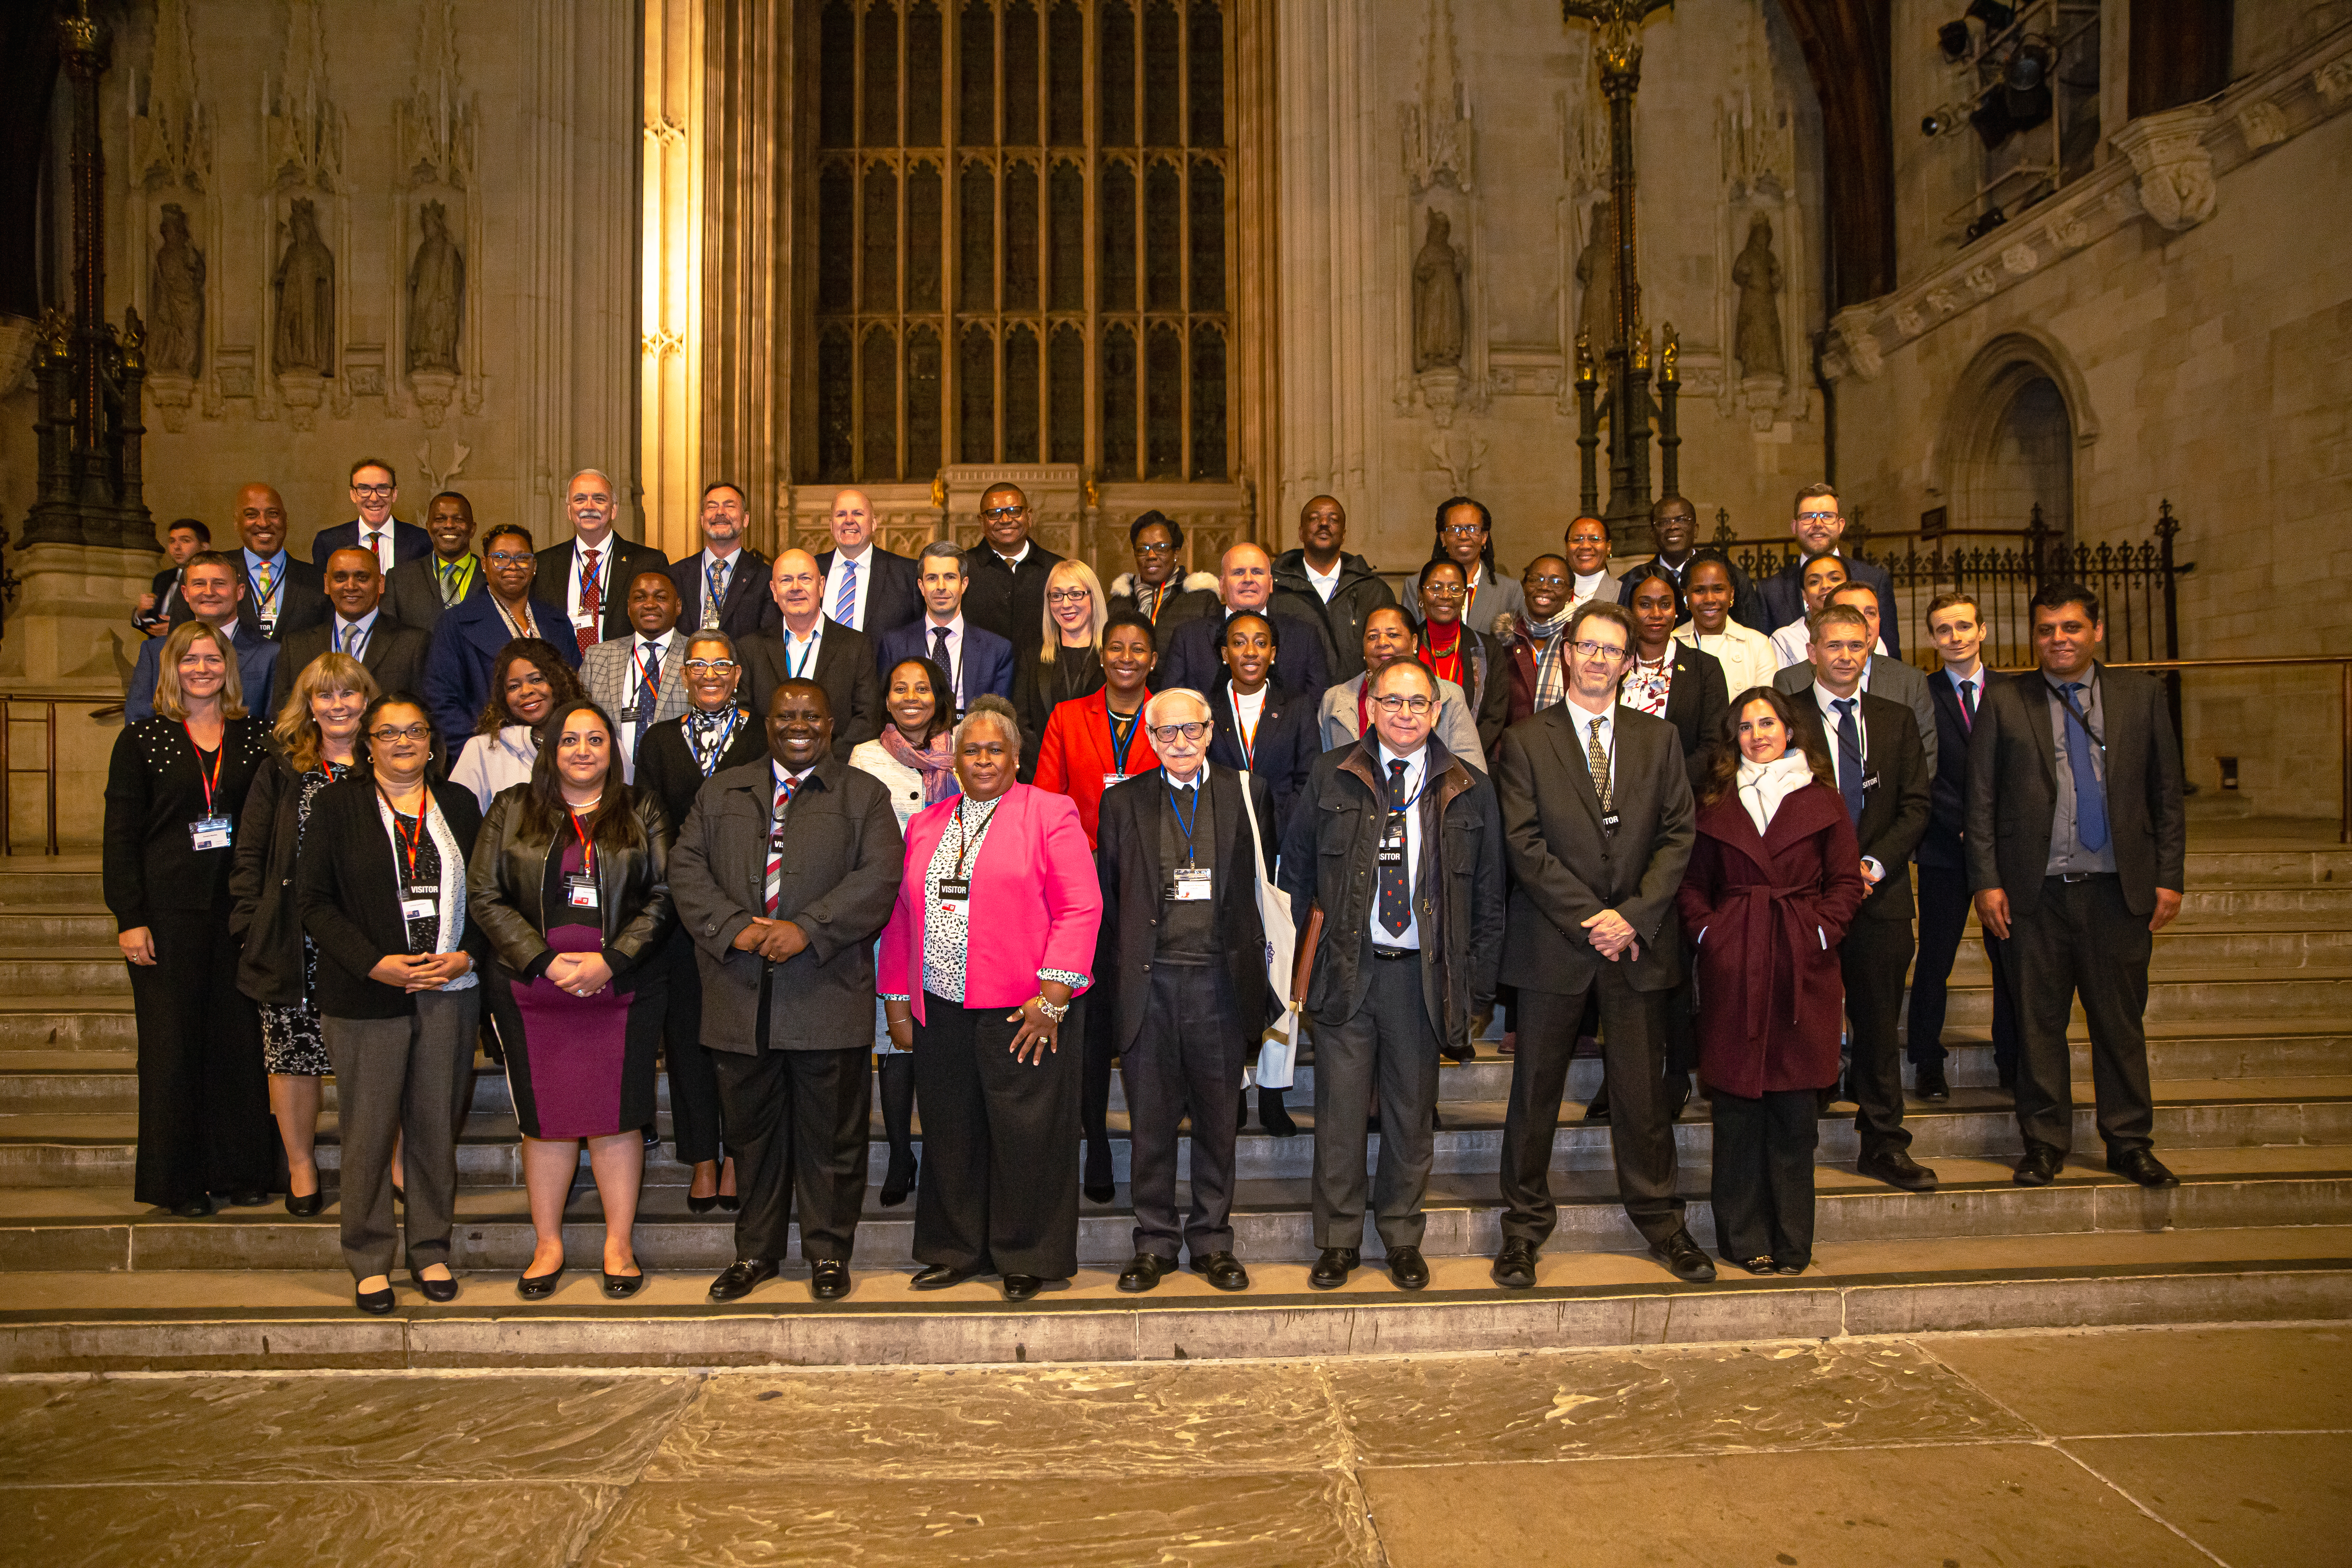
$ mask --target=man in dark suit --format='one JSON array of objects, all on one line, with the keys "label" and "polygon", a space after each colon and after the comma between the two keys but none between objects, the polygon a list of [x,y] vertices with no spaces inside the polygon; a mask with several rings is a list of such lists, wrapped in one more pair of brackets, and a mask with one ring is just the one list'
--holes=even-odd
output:
[{"label": "man in dark suit", "polygon": [[[240,488],[234,514],[243,547],[229,558],[245,587],[244,605],[260,635],[273,641],[325,621],[329,613],[321,573],[315,565],[292,558],[284,546],[289,523],[284,504],[273,486],[251,482]],[[191,617],[184,598],[168,616],[173,627]]]},{"label": "man in dark suit", "polygon": [[1811,680],[1792,695],[1800,721],[1812,725],[1834,762],[1838,782],[1862,851],[1862,870],[1872,889],[1847,930],[1839,950],[1852,1053],[1846,1084],[1857,1105],[1858,1173],[1910,1192],[1933,1192],[1937,1177],[1908,1156],[1897,1027],[1905,978],[1914,952],[1910,858],[1927,827],[1930,808],[1930,771],[1906,709],[1861,689],[1873,642],[1865,616],[1852,605],[1832,604],[1814,613],[1809,647]]},{"label": "man in dark suit", "polygon": [[701,499],[700,525],[707,543],[704,550],[669,564],[667,571],[682,604],[679,626],[688,630],[719,629],[739,641],[774,631],[778,613],[767,588],[769,563],[762,553],[742,544],[748,506],[740,487],[721,479],[706,487]]},{"label": "man in dark suit", "polygon": [[1186,621],[1165,637],[1152,683],[1156,690],[1184,687],[1206,692],[1223,674],[1223,666],[1217,644],[1225,619],[1244,610],[1273,616],[1279,630],[1276,679],[1285,689],[1312,702],[1318,701],[1333,681],[1323,651],[1324,634],[1318,625],[1271,607],[1274,582],[1272,560],[1261,546],[1244,542],[1227,549],[1220,563],[1219,592],[1223,604],[1221,612]]},{"label": "man in dark suit", "polygon": [[[1923,1101],[1948,1101],[1943,1038],[1948,978],[1971,910],[1965,840],[1969,756],[1976,721],[1992,687],[2008,679],[1989,668],[1979,656],[1984,628],[1977,601],[1963,593],[1938,596],[1928,608],[1927,626],[1943,664],[1928,679],[1939,730],[1928,827],[1916,853],[1918,946],[1908,1000],[1907,1055],[1915,1072],[1915,1092]],[[1999,940],[1987,929],[1982,936],[1991,977],[1993,1055],[1999,1086],[2014,1093],[2019,1049],[2015,1008]]]},{"label": "man in dark suit", "polygon": [[[1685,574],[1696,555],[1697,514],[1694,503],[1680,496],[1664,496],[1654,502],[1651,513],[1656,552],[1651,560],[1641,563],[1620,578],[1619,602],[1630,608],[1635,581],[1652,569],[1663,570],[1674,580],[1685,603],[1683,619],[1687,622],[1688,583]],[[1776,627],[1765,623],[1770,618],[1759,591],[1744,570],[1726,560],[1722,563],[1734,593],[1729,616],[1738,623],[1768,635]]]},{"label": "man in dark suit", "polygon": [[[1863,690],[1900,703],[1912,713],[1928,771],[1933,774],[1938,760],[1938,731],[1926,676],[1916,668],[1890,655],[1872,653],[1862,680]],[[1884,634],[1877,595],[1861,584],[1853,584],[1834,589],[1822,606],[1842,605],[1861,615],[1874,647]],[[1776,673],[1772,685],[1784,694],[1796,695],[1813,679],[1811,664],[1790,665]]]},{"label": "man in dark suit", "polygon": [[772,602],[779,611],[779,635],[752,637],[738,643],[743,682],[752,712],[765,712],[772,694],[793,678],[814,680],[827,695],[835,752],[845,763],[855,746],[878,735],[886,721],[873,642],[856,630],[834,622],[818,609],[824,578],[810,552],[796,548],[782,551],[772,570]]},{"label": "man in dark suit", "polygon": [[210,531],[208,525],[196,519],[183,518],[174,521],[166,531],[165,552],[170,564],[155,573],[149,593],[142,596],[133,610],[132,626],[152,636],[163,631],[171,623],[171,612],[177,596],[181,574],[187,562],[195,554],[209,548]]},{"label": "man in dark suit", "polygon": [[967,553],[965,564],[971,582],[966,613],[975,625],[1005,640],[1017,655],[1024,647],[1033,651],[1042,644],[1045,596],[1049,572],[1064,558],[1031,542],[1033,512],[1020,486],[998,482],[982,494],[979,509],[984,542]]},{"label": "man in dark suit", "polygon": [[1317,906],[1325,915],[1303,1008],[1316,1027],[1313,1223],[1318,1257],[1307,1278],[1314,1289],[1338,1289],[1358,1265],[1364,1223],[1366,1131],[1375,1104],[1382,1125],[1371,1206],[1393,1284],[1418,1290],[1430,1280],[1422,1244],[1441,1052],[1447,1043],[1474,1037],[1492,1009],[1504,918],[1503,845],[1494,791],[1482,773],[1454,756],[1432,733],[1438,679],[1416,660],[1403,658],[1373,673],[1373,727],[1356,742],[1320,757],[1285,834],[1279,873],[1304,944]]},{"label": "man in dark suit", "polygon": [[2181,770],[2162,684],[2142,673],[2107,669],[2093,658],[2105,631],[2096,595],[2078,583],[2046,584],[2031,601],[2038,671],[1993,689],[1981,708],[1970,746],[1966,847],[1979,918],[2003,943],[2019,1010],[2021,1042],[2016,1100],[2025,1152],[2014,1177],[2021,1185],[2047,1185],[2071,1149],[2072,1090],[2067,1025],[2077,994],[2089,1020],[2098,1127],[2111,1170],[2146,1186],[2172,1186],[2177,1179],[2152,1153],[2153,1110],[2144,1024],[2153,937],[2179,913],[2187,839]]},{"label": "man in dark suit", "polygon": [[970,582],[965,566],[971,555],[986,552],[965,552],[949,542],[940,541],[926,545],[917,563],[926,609],[921,619],[885,634],[877,644],[877,674],[885,678],[891,668],[907,658],[929,657],[948,673],[955,691],[959,714],[982,694],[992,694],[1010,699],[1014,664],[1013,647],[1006,639],[967,619],[964,608]]},{"label": "man in dark suit", "polygon": [[572,477],[566,487],[565,507],[574,537],[540,551],[540,580],[550,602],[562,605],[580,653],[602,639],[627,634],[626,585],[644,571],[667,572],[668,559],[660,550],[619,537],[614,530],[619,503],[612,480],[597,469],[584,469]]},{"label": "man in dark suit", "polygon": [[836,547],[814,557],[824,582],[822,602],[828,617],[873,639],[920,618],[925,609],[915,561],[883,549],[874,542],[877,526],[871,502],[864,492],[851,488],[835,494],[829,524]]},{"label": "man in dark suit", "polygon": [[866,1184],[875,980],[873,941],[887,921],[900,879],[903,843],[885,786],[838,760],[824,689],[810,679],[790,679],[774,690],[766,711],[769,758],[716,774],[702,789],[678,834],[669,864],[670,889],[682,927],[695,941],[702,985],[702,1039],[715,1051],[727,1145],[737,1160],[740,1202],[733,1263],[709,1287],[714,1300],[736,1300],[778,1272],[795,1206],[814,1298],[832,1301],[850,1293],[849,1260]]},{"label": "man in dark suit", "polygon": [[[281,646],[262,637],[246,601],[246,583],[231,558],[221,552],[202,552],[190,558],[184,568],[181,595],[186,615],[227,634],[237,656],[240,689],[249,710],[268,700]],[[126,690],[125,719],[128,723],[152,717],[160,657],[165,637],[150,637],[140,645]]]},{"label": "man in dark suit", "polygon": [[323,653],[331,650],[354,656],[374,679],[379,691],[420,695],[430,639],[425,632],[399,624],[381,609],[383,580],[373,553],[356,545],[332,552],[327,562],[327,594],[334,611],[327,622],[289,635],[283,640],[269,701],[272,712],[284,705],[302,670]]},{"label": "man in dark suit", "polygon": [[433,545],[427,555],[397,563],[385,576],[384,612],[404,624],[431,633],[447,607],[485,591],[482,564],[472,550],[476,523],[467,498],[452,490],[436,494],[428,504],[425,529]]},{"label": "man in dark suit", "polygon": [[[1222,1112],[1243,1077],[1267,1016],[1268,989],[1257,877],[1274,873],[1272,795],[1264,780],[1208,763],[1211,713],[1198,692],[1181,689],[1161,693],[1147,703],[1142,719],[1161,765],[1111,787],[1103,796],[1097,844],[1104,912],[1099,949],[1113,961],[1097,969],[1114,976],[1111,996],[1092,1005],[1114,1007],[1112,1044],[1123,1061],[1130,1125],[1135,1256],[1117,1282],[1125,1293],[1149,1291],[1176,1266],[1180,1247],[1213,1287],[1227,1291],[1247,1288],[1248,1274],[1234,1256],[1231,1211],[1237,1126]],[[1190,1212],[1181,1225],[1176,1202],[1180,1124],[1192,1107],[1190,1133]]]},{"label": "man in dark suit", "polygon": [[[1887,655],[1897,659],[1902,657],[1891,575],[1880,565],[1843,555],[1838,545],[1846,525],[1833,488],[1818,483],[1806,486],[1797,496],[1792,531],[1806,557],[1826,552],[1840,554],[1852,581],[1870,586],[1878,595],[1883,622],[1879,634],[1884,638]],[[1758,585],[1769,625],[1757,627],[1769,633],[1803,616],[1802,556]]]},{"label": "man in dark suit", "polygon": [[559,605],[536,596],[533,590],[539,561],[527,531],[515,524],[495,525],[483,541],[483,590],[447,609],[436,626],[427,656],[424,696],[434,722],[452,754],[471,736],[488,700],[489,677],[500,650],[516,637],[531,637],[549,642],[569,668],[578,669],[581,656]]},{"label": "man in dark suit", "polygon": [[394,519],[392,511],[397,498],[397,479],[390,464],[374,458],[364,458],[353,465],[350,473],[350,493],[357,513],[354,520],[319,531],[312,542],[311,562],[323,573],[333,551],[354,546],[366,549],[378,559],[379,572],[387,575],[397,563],[428,555],[434,547],[426,529]]},{"label": "man in dark suit", "polygon": [[1491,1272],[1499,1285],[1524,1289],[1535,1284],[1538,1252],[1557,1224],[1548,1175],[1568,1068],[1589,994],[1598,993],[1618,1191],[1654,1257],[1685,1281],[1712,1280],[1715,1268],[1685,1227],[1667,1079],[1664,1003],[1682,975],[1675,898],[1695,842],[1695,806],[1678,737],[1671,724],[1619,705],[1619,686],[1635,645],[1632,616],[1613,601],[1590,600],[1574,611],[1562,657],[1570,660],[1564,700],[1505,731],[1495,771],[1512,881],[1500,979],[1517,987],[1517,1038],[1500,1163],[1504,1240]]}]

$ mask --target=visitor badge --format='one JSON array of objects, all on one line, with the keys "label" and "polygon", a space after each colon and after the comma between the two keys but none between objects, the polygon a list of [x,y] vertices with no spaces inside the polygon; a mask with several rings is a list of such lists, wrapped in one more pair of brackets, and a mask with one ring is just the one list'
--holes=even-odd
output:
[{"label": "visitor badge", "polygon": [[1212,872],[1206,868],[1181,868],[1172,872],[1172,897],[1175,901],[1208,901],[1211,898]]},{"label": "visitor badge", "polygon": [[1385,866],[1402,865],[1405,857],[1406,835],[1404,820],[1402,814],[1391,814],[1386,820],[1379,845],[1379,863]]},{"label": "visitor badge", "polygon": [[1129,775],[1116,772],[1103,774],[1102,783],[1105,789],[1124,782]]},{"label": "visitor badge", "polygon": [[639,715],[635,704],[624,705],[618,711],[616,716],[618,721],[625,723],[634,723]]},{"label": "visitor badge", "polygon": [[950,878],[940,879],[939,892],[943,907],[968,903],[970,898],[971,883],[969,879]]},{"label": "visitor badge", "polygon": [[416,896],[402,898],[401,910],[404,921],[413,921],[433,919],[436,912],[436,900],[430,897]]},{"label": "visitor badge", "polygon": [[594,878],[580,873],[571,873],[565,877],[568,907],[578,909],[595,909],[598,905],[598,889]]},{"label": "visitor badge", "polygon": [[233,833],[232,819],[223,815],[197,819],[190,825],[194,850],[198,851],[226,849],[232,847]]},{"label": "visitor badge", "polygon": [[1604,836],[1614,837],[1622,825],[1622,816],[1613,810],[1603,814],[1601,820]]}]

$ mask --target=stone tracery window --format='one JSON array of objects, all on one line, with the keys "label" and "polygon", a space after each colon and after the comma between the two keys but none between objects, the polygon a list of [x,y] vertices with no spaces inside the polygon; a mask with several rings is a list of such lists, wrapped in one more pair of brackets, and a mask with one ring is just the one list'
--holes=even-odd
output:
[{"label": "stone tracery window", "polygon": [[814,231],[794,252],[803,278],[798,370],[810,416],[795,440],[794,476],[804,482],[927,481],[944,462],[1082,464],[1105,480],[1225,480],[1232,449],[1227,266],[1235,253],[1228,125],[1230,20],[1219,0],[802,0],[816,149],[802,210]]}]

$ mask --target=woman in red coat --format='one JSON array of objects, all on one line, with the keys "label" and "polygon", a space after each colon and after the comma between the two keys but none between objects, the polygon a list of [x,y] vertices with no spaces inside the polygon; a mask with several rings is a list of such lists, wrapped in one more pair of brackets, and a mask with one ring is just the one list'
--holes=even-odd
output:
[{"label": "woman in red coat", "polygon": [[1843,991],[1837,947],[1866,893],[1855,833],[1814,729],[1799,729],[1788,699],[1769,688],[1742,692],[1725,710],[1697,795],[1696,843],[1677,898],[1684,926],[1696,948],[1701,1076],[1709,1089],[1713,1119],[1712,1205],[1720,1256],[1755,1274],[1800,1275],[1811,1261],[1819,1089],[1833,1082],[1839,1070]]}]

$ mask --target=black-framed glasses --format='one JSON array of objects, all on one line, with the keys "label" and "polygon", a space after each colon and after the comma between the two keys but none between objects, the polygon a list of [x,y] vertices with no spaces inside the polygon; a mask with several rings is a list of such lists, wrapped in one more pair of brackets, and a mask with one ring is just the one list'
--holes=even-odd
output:
[{"label": "black-framed glasses", "polygon": [[530,552],[493,552],[486,557],[488,563],[495,565],[514,565],[535,561],[535,555]]},{"label": "black-framed glasses", "polygon": [[686,660],[681,668],[688,677],[728,673],[737,670],[740,666],[732,659],[709,659],[695,658]]},{"label": "black-framed glasses", "polygon": [[1628,652],[1626,648],[1601,643],[1590,638],[1579,641],[1572,645],[1574,651],[1580,656],[1589,658],[1604,658],[1614,660],[1625,658]]},{"label": "black-framed glasses", "polygon": [[392,484],[355,484],[351,487],[354,494],[370,499],[387,499],[394,494],[396,487]]},{"label": "black-framed glasses", "polygon": [[1181,738],[1197,742],[1208,732],[1210,726],[1207,722],[1195,721],[1171,723],[1152,728],[1150,732],[1155,743],[1165,744]]},{"label": "black-framed glasses", "polygon": [[403,727],[382,726],[369,731],[370,738],[379,743],[389,744],[404,740],[421,742],[429,741],[432,731],[429,724],[419,723]]},{"label": "black-framed glasses", "polygon": [[1488,531],[1482,525],[1469,524],[1445,525],[1440,531],[1445,538],[1468,539],[1481,536]]},{"label": "black-framed glasses", "polygon": [[1085,587],[1049,588],[1045,596],[1049,603],[1068,603],[1091,601],[1091,592]]},{"label": "black-framed glasses", "polygon": [[1841,521],[1842,513],[1833,511],[1805,511],[1797,514],[1797,521],[1829,522]]},{"label": "black-framed glasses", "polygon": [[1424,695],[1405,696],[1387,694],[1371,698],[1371,703],[1385,712],[1392,715],[1402,711],[1418,715],[1427,714],[1436,704],[1436,700]]}]

